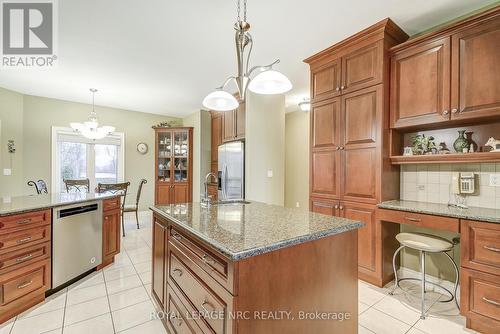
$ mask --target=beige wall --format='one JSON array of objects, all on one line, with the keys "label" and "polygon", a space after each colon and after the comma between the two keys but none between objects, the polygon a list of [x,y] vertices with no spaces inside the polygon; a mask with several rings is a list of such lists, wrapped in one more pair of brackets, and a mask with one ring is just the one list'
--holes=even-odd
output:
[{"label": "beige wall", "polygon": [[[50,186],[51,174],[51,130],[52,126],[68,127],[70,122],[85,120],[88,116],[91,105],[40,97],[17,94],[21,96],[22,106],[22,117],[16,117],[15,134],[22,138],[17,153],[21,158],[22,171],[18,170],[22,176],[21,180],[14,180],[4,186],[2,181],[2,193],[15,195],[24,194],[30,194],[34,191],[26,185],[27,181],[33,179],[45,179]],[[147,179],[149,183],[144,186],[141,202],[141,209],[145,209],[154,202],[154,149],[154,132],[150,126],[163,121],[176,121],[182,125],[182,120],[164,116],[97,106],[96,110],[101,124],[115,125],[117,132],[125,132],[125,180],[131,181],[130,194],[126,202],[131,202],[135,199],[138,183],[141,178]],[[146,142],[150,148],[146,155],[142,155],[137,152],[136,147],[139,142]],[[3,100],[0,106],[2,121],[2,131],[6,128],[3,118],[7,118],[11,123],[13,118],[5,114]],[[4,95],[6,90],[0,90],[0,94]],[[2,145],[4,140],[2,133]]]},{"label": "beige wall", "polygon": [[[284,95],[260,95],[249,92],[246,101],[245,170],[245,176],[246,198],[252,200],[259,201],[271,204],[284,205],[285,173],[285,100]],[[268,170],[273,170],[273,176],[268,178],[267,174]]]},{"label": "beige wall", "polygon": [[309,209],[309,117],[309,113],[298,111],[286,113],[285,126],[285,207],[296,207],[297,205],[305,210]]}]

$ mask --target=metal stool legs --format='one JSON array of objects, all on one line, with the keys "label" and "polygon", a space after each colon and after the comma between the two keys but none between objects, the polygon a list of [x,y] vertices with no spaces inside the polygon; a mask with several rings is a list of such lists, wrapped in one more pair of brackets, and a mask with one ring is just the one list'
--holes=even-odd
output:
[{"label": "metal stool legs", "polygon": [[424,320],[425,318],[425,253],[424,251],[420,251],[420,256],[421,276],[422,274],[421,283],[421,312],[420,319]]},{"label": "metal stool legs", "polygon": [[393,256],[393,269],[395,277],[395,283],[393,289],[388,293],[391,295],[393,295],[397,287],[399,287],[399,282],[400,280],[398,278],[396,266],[396,260],[397,256],[402,249],[406,247],[404,246],[400,246],[395,252]]},{"label": "metal stool legs", "polygon": [[457,298],[456,299],[457,290],[459,282],[459,272],[458,267],[454,260],[453,259],[447,252],[444,253],[451,262],[455,271],[456,277],[454,286],[454,290],[451,298],[441,302],[448,302],[452,300],[453,299],[455,300],[455,304],[460,311],[460,307]]}]

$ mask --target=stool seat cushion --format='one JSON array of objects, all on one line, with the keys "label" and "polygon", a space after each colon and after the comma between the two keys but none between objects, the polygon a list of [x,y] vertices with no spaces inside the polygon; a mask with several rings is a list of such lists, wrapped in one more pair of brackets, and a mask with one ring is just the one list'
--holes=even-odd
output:
[{"label": "stool seat cushion", "polygon": [[396,235],[396,239],[399,241],[401,245],[414,249],[422,251],[431,252],[445,252],[451,250],[453,247],[453,243],[452,243],[446,239],[439,237],[427,234],[419,233],[400,233]]}]

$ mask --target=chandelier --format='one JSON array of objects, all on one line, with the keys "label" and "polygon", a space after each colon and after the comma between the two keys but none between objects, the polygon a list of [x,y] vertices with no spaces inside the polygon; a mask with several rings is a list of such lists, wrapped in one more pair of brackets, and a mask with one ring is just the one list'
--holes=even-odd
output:
[{"label": "chandelier", "polygon": [[86,138],[95,140],[97,139],[101,139],[109,135],[115,131],[115,127],[111,126],[104,126],[100,127],[97,119],[97,115],[95,111],[95,94],[98,90],[91,87],[90,91],[92,92],[92,110],[89,116],[88,121],[82,122],[84,123],[74,122],[70,123],[71,128],[72,128],[77,132],[82,134]]},{"label": "chandelier", "polygon": [[[231,94],[223,90],[227,85],[232,82],[236,84],[240,101],[244,103],[247,88],[254,93],[263,94],[281,94],[287,92],[292,89],[292,85],[289,79],[281,73],[273,69],[274,64],[279,63],[279,59],[268,65],[262,66],[255,66],[249,69],[249,62],[253,45],[252,37],[249,32],[250,25],[246,20],[246,6],[247,0],[243,0],[243,19],[240,18],[240,4],[241,0],[237,0],[237,19],[234,28],[236,30],[235,39],[237,58],[238,72],[237,76],[232,76],[227,79],[222,86],[218,87],[204,98],[203,105],[207,109],[219,111],[227,111],[236,109],[239,105],[238,100]],[[254,73],[259,73],[252,79],[251,77]]]}]

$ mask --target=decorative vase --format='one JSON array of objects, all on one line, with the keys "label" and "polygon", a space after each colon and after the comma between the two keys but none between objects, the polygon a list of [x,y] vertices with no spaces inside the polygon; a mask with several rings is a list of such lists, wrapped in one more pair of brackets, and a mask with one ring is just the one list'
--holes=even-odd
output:
[{"label": "decorative vase", "polygon": [[463,153],[463,149],[469,147],[469,143],[467,139],[465,137],[465,131],[467,130],[459,130],[459,136],[455,141],[453,145],[456,152],[461,153]]},{"label": "decorative vase", "polygon": [[469,145],[469,150],[472,146],[472,152],[478,152],[478,146],[476,142],[472,139],[473,132],[471,131],[467,132],[465,132],[465,135]]}]

